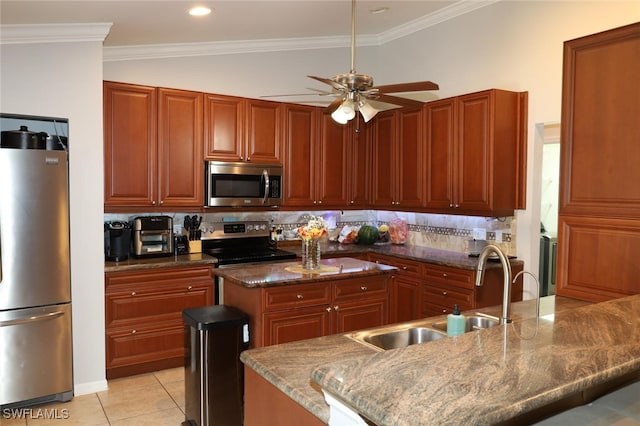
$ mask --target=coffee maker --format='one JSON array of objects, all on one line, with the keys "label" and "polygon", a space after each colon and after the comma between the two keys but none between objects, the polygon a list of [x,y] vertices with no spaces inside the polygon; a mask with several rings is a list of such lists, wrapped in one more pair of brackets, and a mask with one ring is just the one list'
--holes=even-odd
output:
[{"label": "coffee maker", "polygon": [[115,222],[104,222],[104,247],[105,259],[109,261],[116,261],[116,262],[128,259],[131,248],[131,227],[129,223],[125,222],[113,221]]}]

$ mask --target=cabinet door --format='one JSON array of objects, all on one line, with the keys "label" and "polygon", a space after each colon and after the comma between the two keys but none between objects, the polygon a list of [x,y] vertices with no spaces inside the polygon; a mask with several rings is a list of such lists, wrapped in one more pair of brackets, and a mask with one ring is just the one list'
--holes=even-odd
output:
[{"label": "cabinet door", "polygon": [[285,175],[283,204],[289,206],[311,206],[316,200],[316,185],[317,175],[316,168],[317,112],[317,108],[290,104],[285,104],[284,109],[284,127],[285,140],[284,171]]},{"label": "cabinet door", "polygon": [[561,151],[560,202],[560,214],[638,218],[640,210],[640,168],[638,164],[640,157],[640,92],[638,78],[640,71],[640,22],[631,25],[566,42],[564,48],[564,58]]},{"label": "cabinet door", "polygon": [[105,169],[104,200],[105,208],[121,206],[152,206],[156,203],[157,166],[157,89],[150,87],[110,82],[104,82],[104,165]]},{"label": "cabinet door", "polygon": [[241,160],[259,163],[281,163],[281,103],[266,101],[247,99],[246,137],[245,138],[246,148]]},{"label": "cabinet door", "polygon": [[349,156],[348,151],[348,130],[350,127],[336,123],[329,114],[323,113],[321,117],[320,134],[318,147],[317,166],[320,172],[314,177],[318,185],[317,204],[322,207],[329,206],[334,206],[343,207],[348,205],[347,183],[348,163]]},{"label": "cabinet door", "polygon": [[636,220],[560,215],[558,227],[558,241],[557,294],[578,299],[599,302],[640,293],[640,285],[637,280],[640,275],[640,267],[633,257],[640,252],[640,221]]},{"label": "cabinet door", "polygon": [[350,159],[348,160],[349,188],[349,204],[353,207],[367,207],[370,199],[371,177],[371,146],[372,124],[366,124],[358,120],[357,122],[351,121],[349,128]]},{"label": "cabinet door", "polygon": [[158,176],[159,188],[158,202],[165,207],[199,207],[203,205],[203,156],[202,152],[203,120],[203,93],[160,88],[159,93],[159,119],[160,127],[158,135],[159,163],[159,172]]},{"label": "cabinet door", "polygon": [[396,126],[396,119],[395,112],[382,112],[377,115],[374,121],[372,147],[373,156],[372,175],[372,204],[377,207],[388,208],[394,208],[396,195],[395,162]]},{"label": "cabinet door", "polygon": [[447,209],[455,207],[453,196],[454,186],[454,162],[456,134],[456,118],[455,99],[451,98],[427,103],[425,108],[426,132],[426,148],[427,152],[426,169],[427,178],[426,185],[426,206],[435,209]]},{"label": "cabinet door", "polygon": [[331,334],[331,317],[328,306],[313,306],[315,307],[293,309],[277,312],[264,314],[263,321],[263,333],[265,346],[285,343],[312,338],[319,337]]},{"label": "cabinet door", "polygon": [[403,111],[397,112],[398,128],[398,136],[396,146],[396,170],[395,177],[398,181],[397,186],[398,190],[396,204],[402,208],[423,207],[424,202],[425,160],[423,137],[423,116],[422,109]]},{"label": "cabinet door", "polygon": [[457,108],[458,124],[458,145],[456,155],[454,188],[457,188],[456,203],[462,209],[469,209],[479,211],[491,211],[489,180],[492,172],[491,158],[491,141],[492,133],[490,127],[492,120],[492,99],[490,91],[462,96],[458,98]]},{"label": "cabinet door", "polygon": [[368,299],[355,302],[345,302],[334,305],[335,329],[335,333],[341,333],[364,329],[388,324],[388,303],[383,299]]},{"label": "cabinet door", "polygon": [[204,94],[204,142],[205,158],[210,160],[225,161],[239,161],[243,155],[244,137],[243,131],[244,127],[245,100],[241,98],[210,94]]},{"label": "cabinet door", "polygon": [[408,277],[398,274],[393,281],[392,293],[392,299],[394,303],[392,307],[392,316],[391,321],[396,322],[409,321],[421,318],[420,300],[421,302],[421,281],[417,279]]}]

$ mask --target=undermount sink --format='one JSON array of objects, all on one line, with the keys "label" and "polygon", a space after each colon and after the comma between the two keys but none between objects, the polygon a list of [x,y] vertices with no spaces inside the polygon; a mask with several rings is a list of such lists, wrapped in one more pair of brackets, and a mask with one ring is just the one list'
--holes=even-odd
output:
[{"label": "undermount sink", "polygon": [[[465,327],[465,332],[475,331],[477,330],[489,328],[496,326],[500,323],[498,318],[482,315],[472,315],[470,316],[466,316]],[[432,324],[432,327],[438,330],[444,331],[446,334],[447,327],[447,323],[446,319]]]},{"label": "undermount sink", "polygon": [[349,337],[361,343],[367,344],[383,350],[394,349],[436,340],[447,337],[446,333],[429,328],[420,326],[390,326],[392,327],[382,329],[352,333]]},{"label": "undermount sink", "polygon": [[[362,344],[372,347],[377,350],[390,350],[437,340],[447,337],[446,331],[447,323],[446,319],[441,321],[434,323],[424,321],[392,325],[387,327],[356,332],[346,335],[350,338]],[[480,314],[466,316],[466,327],[465,332],[469,332],[492,327],[499,325],[499,319],[497,318]]]}]

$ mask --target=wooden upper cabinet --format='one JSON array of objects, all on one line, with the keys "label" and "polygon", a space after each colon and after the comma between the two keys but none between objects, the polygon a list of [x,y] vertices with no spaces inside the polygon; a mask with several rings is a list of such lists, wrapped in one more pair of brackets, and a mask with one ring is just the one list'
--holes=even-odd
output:
[{"label": "wooden upper cabinet", "polygon": [[373,120],[372,135],[372,188],[371,201],[374,206],[385,208],[394,208],[396,199],[395,158],[395,148],[397,136],[396,129],[397,123],[395,111],[380,112]]},{"label": "wooden upper cabinet", "polygon": [[493,89],[429,103],[425,107],[427,132],[426,143],[428,169],[426,204],[428,208],[446,209],[448,200],[451,213],[477,213],[497,215],[512,215],[514,209],[523,208],[522,180],[525,176],[524,154],[526,150],[525,130],[522,126],[522,116],[525,112],[526,94]]},{"label": "wooden upper cabinet", "polygon": [[371,187],[371,147],[372,123],[365,123],[358,118],[351,121],[348,129],[350,150],[349,151],[350,158],[347,162],[349,180],[348,184],[349,206],[365,208],[369,206]]},{"label": "wooden upper cabinet", "polygon": [[372,202],[375,206],[385,208],[422,208],[424,203],[424,168],[425,160],[423,136],[423,115],[422,110],[401,109],[383,112],[377,115],[373,127],[373,171]]},{"label": "wooden upper cabinet", "polygon": [[405,208],[419,208],[424,206],[425,156],[423,134],[423,112],[420,108],[416,110],[401,110],[397,112],[398,134],[396,149],[396,179],[398,179],[397,188],[396,205]]},{"label": "wooden upper cabinet", "polygon": [[349,205],[348,191],[349,151],[349,132],[350,126],[337,123],[332,119],[330,114],[324,112],[320,113],[320,128],[316,161],[316,167],[319,172],[315,177],[318,183],[317,194],[317,205],[325,207],[331,206],[344,207]]},{"label": "wooden upper cabinet", "polygon": [[316,159],[317,119],[318,109],[313,107],[291,104],[284,104],[284,123],[283,127],[285,136],[284,173],[284,185],[283,204],[290,206],[311,206],[316,200]]},{"label": "wooden upper cabinet", "polygon": [[158,116],[160,127],[158,134],[159,172],[158,177],[159,203],[163,206],[189,207],[203,205],[203,156],[202,152],[203,124],[203,93],[159,88],[159,112]]},{"label": "wooden upper cabinet", "polygon": [[427,155],[426,206],[436,209],[451,209],[454,205],[454,179],[456,131],[456,102],[454,97],[432,102],[425,107],[426,134],[425,141]]},{"label": "wooden upper cabinet", "polygon": [[564,53],[561,140],[560,149],[560,198],[558,228],[557,295],[597,302],[640,293],[638,278],[640,271],[634,258],[640,250],[640,174],[638,163],[640,156],[640,101],[638,79],[640,72],[640,23],[626,26],[565,42]]},{"label": "wooden upper cabinet", "polygon": [[170,89],[163,89],[119,83],[104,82],[105,172],[105,209],[109,211],[121,207],[201,207],[203,203],[202,119],[203,111],[202,93]]},{"label": "wooden upper cabinet", "polygon": [[244,154],[244,115],[246,106],[244,98],[210,94],[204,94],[204,144],[205,158],[210,160],[227,161],[239,161]]},{"label": "wooden upper cabinet", "polygon": [[617,30],[581,38],[564,43],[564,56],[563,97],[561,140],[560,213],[603,216],[614,216],[638,218],[640,210],[640,128],[638,121],[640,117],[640,24],[634,24]]},{"label": "wooden upper cabinet", "polygon": [[245,149],[239,161],[248,161],[258,163],[280,163],[282,155],[281,129],[281,125],[282,104],[277,102],[247,99],[246,106]]},{"label": "wooden upper cabinet", "polygon": [[106,208],[117,206],[153,206],[156,199],[157,177],[157,90],[152,87],[110,82],[104,82],[103,87],[104,119],[104,165],[105,171],[104,194],[104,203]]}]

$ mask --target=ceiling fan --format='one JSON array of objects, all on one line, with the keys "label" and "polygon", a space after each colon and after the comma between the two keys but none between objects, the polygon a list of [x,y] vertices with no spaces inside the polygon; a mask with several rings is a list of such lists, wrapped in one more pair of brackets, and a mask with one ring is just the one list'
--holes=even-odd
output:
[{"label": "ceiling fan", "polygon": [[349,73],[339,74],[331,79],[309,75],[308,77],[331,86],[331,92],[318,91],[322,94],[338,96],[326,109],[337,123],[345,124],[354,118],[358,110],[366,123],[372,119],[379,111],[366,101],[372,100],[404,107],[413,107],[422,105],[421,101],[390,95],[390,93],[436,90],[440,87],[432,82],[428,81],[405,83],[377,86],[373,86],[373,77],[357,73],[355,67],[355,29],[356,1],[352,0],[351,39],[351,65]]}]

